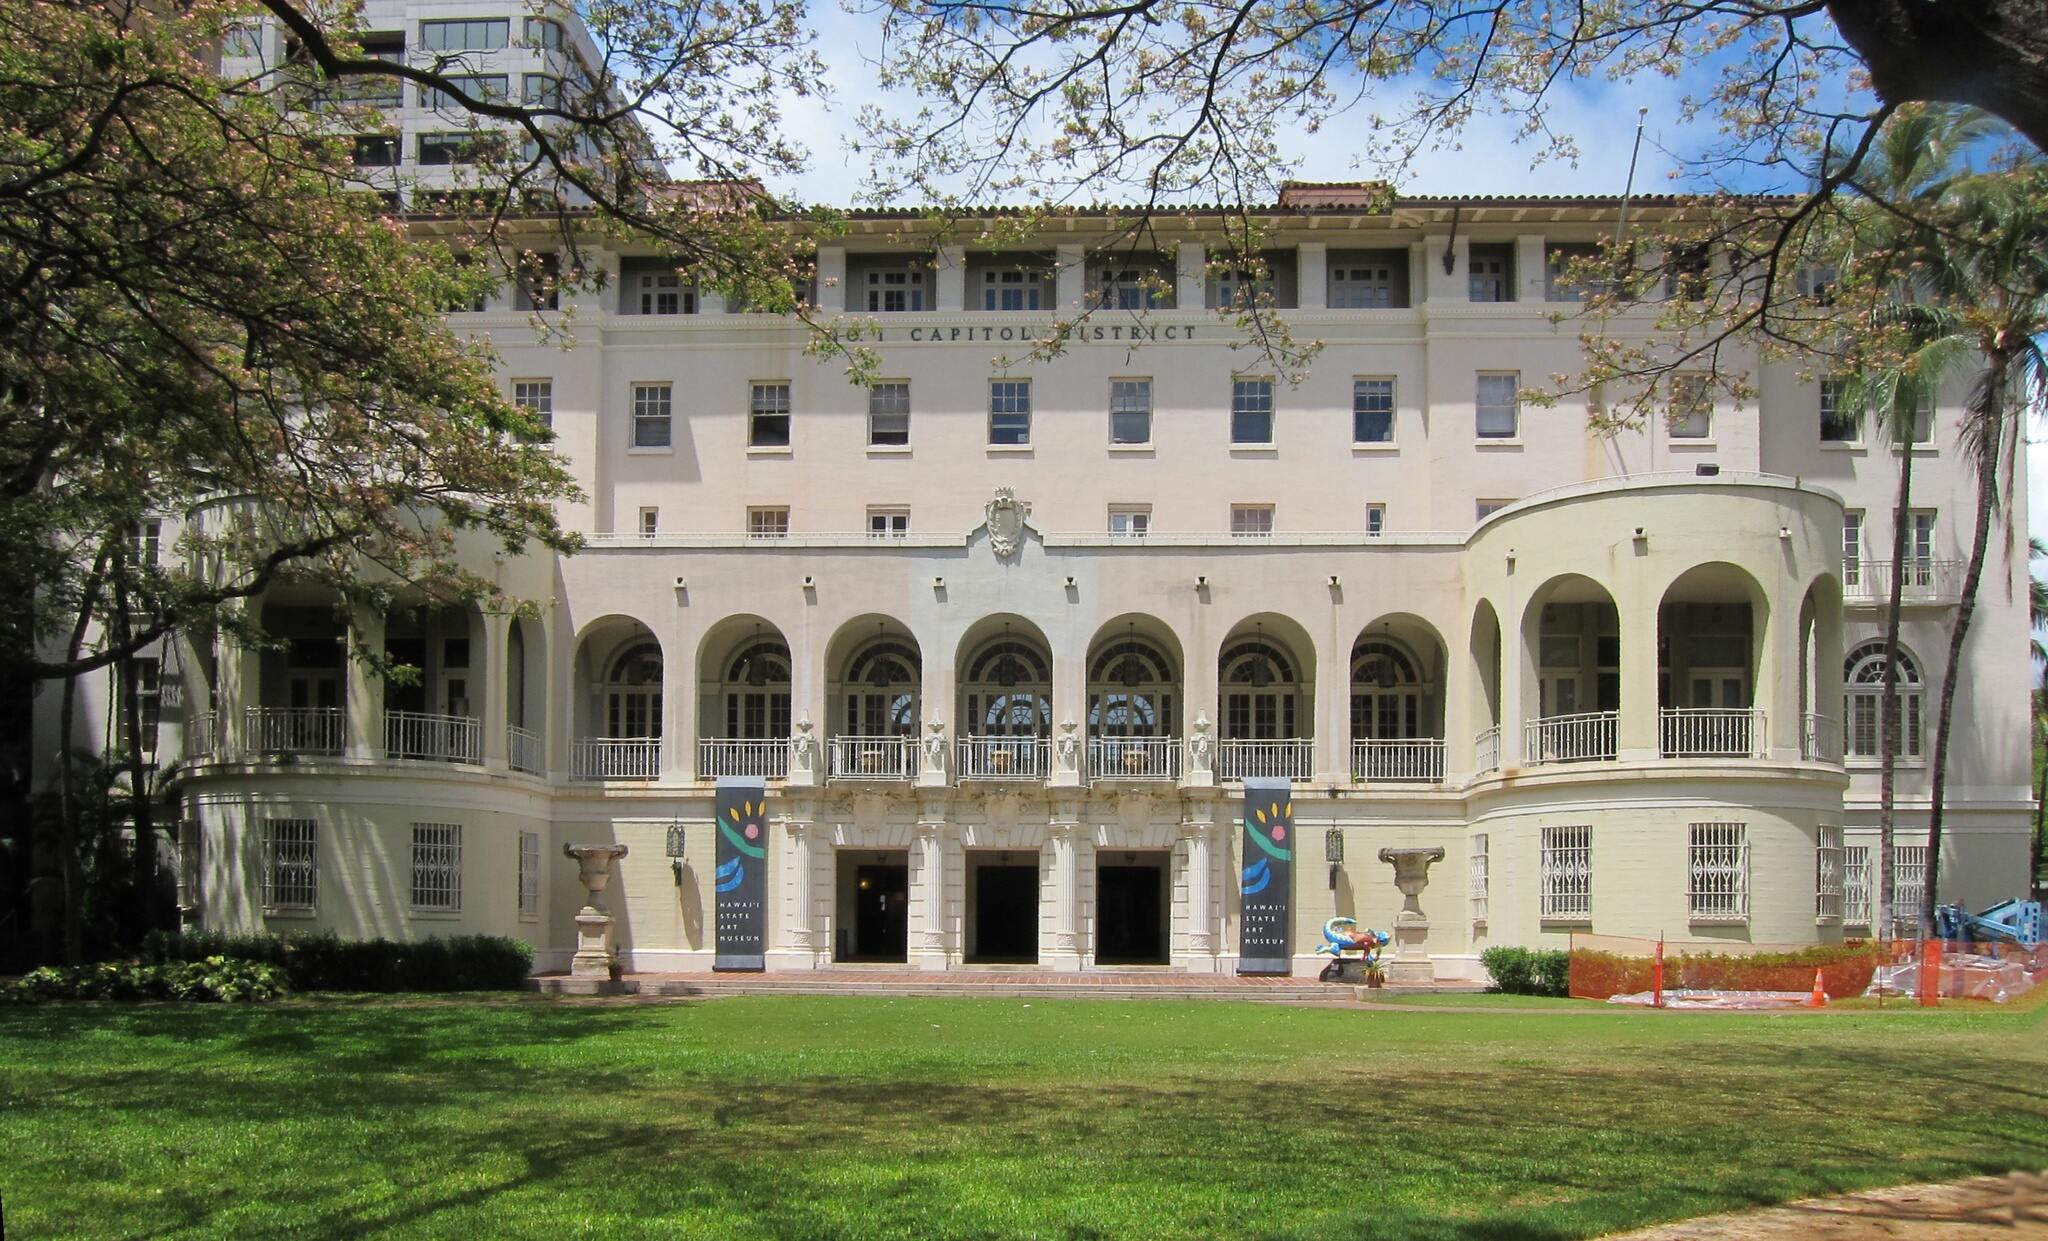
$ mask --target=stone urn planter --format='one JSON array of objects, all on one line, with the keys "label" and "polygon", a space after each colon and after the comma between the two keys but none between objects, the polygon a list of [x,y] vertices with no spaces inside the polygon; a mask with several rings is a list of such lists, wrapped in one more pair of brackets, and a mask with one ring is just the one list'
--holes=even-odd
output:
[{"label": "stone urn planter", "polygon": [[1392,934],[1397,951],[1385,969],[1386,977],[1397,984],[1426,985],[1434,982],[1434,969],[1425,947],[1430,923],[1419,907],[1418,897],[1427,886],[1429,865],[1444,859],[1445,851],[1441,846],[1418,848],[1383,848],[1378,851],[1379,860],[1394,866],[1395,885],[1404,898],[1403,908],[1396,916]]},{"label": "stone urn planter", "polygon": [[577,948],[571,962],[570,976],[581,978],[617,979],[618,967],[612,940],[612,920],[604,901],[604,892],[612,875],[613,862],[627,855],[627,846],[620,844],[569,844],[564,846],[564,855],[578,862],[580,880],[586,888],[586,902],[574,917],[577,927]]}]

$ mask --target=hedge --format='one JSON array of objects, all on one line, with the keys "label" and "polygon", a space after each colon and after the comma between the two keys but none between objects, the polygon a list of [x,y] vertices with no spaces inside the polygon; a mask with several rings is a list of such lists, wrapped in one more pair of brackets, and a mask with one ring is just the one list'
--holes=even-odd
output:
[{"label": "hedge", "polygon": [[[1817,969],[1822,974],[1824,990],[1832,996],[1860,995],[1867,989],[1875,969],[1885,958],[1883,947],[1865,940],[1839,944],[1807,946],[1791,950],[1750,953],[1725,953],[1688,946],[1666,945],[1663,984],[1666,990],[1716,990],[1806,992],[1810,987]],[[1654,957],[1647,952],[1628,955],[1582,949],[1572,953],[1571,994],[1592,999],[1651,991],[1654,984]]]},{"label": "hedge", "polygon": [[235,935],[204,931],[152,934],[143,945],[144,959],[157,962],[188,961],[218,956],[265,963],[283,969],[295,991],[420,992],[519,990],[525,986],[532,967],[532,948],[524,941],[494,936],[459,936],[411,941],[345,940],[330,933],[299,935]]},{"label": "hedge", "polygon": [[65,968],[46,966],[31,971],[12,984],[0,985],[0,1002],[35,1003],[59,1000],[174,1000],[212,1002],[259,1002],[278,998],[289,990],[285,972],[275,965],[214,955],[197,960],[149,964],[107,963]]},{"label": "hedge", "polygon": [[1564,997],[1569,991],[1570,954],[1566,951],[1501,946],[1486,949],[1480,955],[1480,961],[1492,979],[1492,990],[1504,993]]}]

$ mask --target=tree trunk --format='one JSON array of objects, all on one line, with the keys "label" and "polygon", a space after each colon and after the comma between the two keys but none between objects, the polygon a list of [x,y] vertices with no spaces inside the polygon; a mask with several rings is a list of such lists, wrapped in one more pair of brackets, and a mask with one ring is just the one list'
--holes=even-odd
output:
[{"label": "tree trunk", "polygon": [[2042,894],[2041,871],[2044,846],[2048,846],[2048,840],[2044,840],[2044,830],[2048,830],[2048,691],[2037,690],[2035,696],[2035,722],[2038,741],[2035,756],[2037,767],[2035,796],[2036,804],[2028,868],[2029,897],[2038,901]]},{"label": "tree trunk", "polygon": [[1977,505],[1971,550],[1952,627],[1942,679],[1932,760],[1928,857],[1925,886],[1919,913],[1923,936],[1932,928],[1943,830],[1947,753],[1953,706],[1965,644],[1974,615],[1993,516],[1998,507],[1999,450],[2004,427],[2004,397],[2011,361],[2009,353],[1993,350],[1988,359],[1983,410],[1974,415],[1980,422],[1980,440],[1977,444]]},{"label": "tree trunk", "polygon": [[1896,767],[1901,738],[1901,705],[1898,692],[1899,645],[1913,458],[1911,430],[1901,438],[1900,475],[1893,513],[1891,574],[1884,641],[1886,658],[1880,703],[1880,840],[1874,935],[1884,941],[1893,938],[1896,918],[1893,906]]},{"label": "tree trunk", "polygon": [[[59,827],[63,905],[63,947],[66,965],[83,965],[83,910],[84,876],[80,854],[73,770],[76,676],[69,676],[63,679],[58,743]],[[75,661],[83,649],[106,561],[106,548],[102,548],[87,582],[67,648],[67,660]]]},{"label": "tree trunk", "polygon": [[2006,0],[1826,0],[1827,11],[1842,38],[1864,59],[1875,91],[1885,102],[1942,101],[1974,105],[2005,119],[2042,149],[2048,149],[2048,28],[2041,23],[2039,3]]},{"label": "tree trunk", "polygon": [[[123,755],[129,776],[132,820],[135,837],[133,855],[144,932],[159,929],[161,904],[158,891],[158,852],[153,810],[153,792],[144,755],[136,659],[131,656],[116,664],[120,699],[118,704],[125,742]],[[113,589],[116,643],[126,644],[133,630],[127,582],[128,566],[126,543],[117,543]],[[157,691],[161,694],[161,666]]]}]

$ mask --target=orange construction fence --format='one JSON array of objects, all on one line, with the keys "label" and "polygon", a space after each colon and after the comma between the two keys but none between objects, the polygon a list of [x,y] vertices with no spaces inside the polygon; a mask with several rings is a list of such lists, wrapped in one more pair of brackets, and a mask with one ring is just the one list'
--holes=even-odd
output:
[{"label": "orange construction fence", "polygon": [[1574,933],[1570,949],[1569,992],[1573,997],[1606,1000],[1619,996],[1652,1004],[1671,999],[1729,1007],[1789,1007],[1808,1002],[1818,972],[1824,992],[1832,1000],[1873,994],[1933,1004],[1945,999],[2006,1000],[2048,979],[2048,947],[2024,948],[2002,944],[1853,940],[1831,945],[1793,945],[1691,940],[1682,942]]}]

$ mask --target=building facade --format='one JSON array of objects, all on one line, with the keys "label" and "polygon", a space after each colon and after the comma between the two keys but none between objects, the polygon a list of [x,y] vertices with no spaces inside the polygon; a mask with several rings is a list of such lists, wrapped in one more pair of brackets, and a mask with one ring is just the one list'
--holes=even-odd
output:
[{"label": "building facade", "polygon": [[[451,320],[498,346],[508,392],[548,416],[586,497],[561,515],[589,544],[574,557],[474,558],[529,608],[516,616],[420,605],[371,616],[285,586],[256,604],[275,646],[249,651],[190,637],[161,653],[159,756],[189,763],[181,880],[190,917],[207,927],[414,937],[472,931],[530,939],[543,969],[566,965],[583,890],[565,844],[625,843],[610,894],[622,964],[637,971],[709,968],[717,903],[712,805],[719,777],[761,778],[769,801],[768,969],[850,966],[1235,969],[1240,943],[1243,781],[1287,779],[1297,835],[1291,938],[1296,973],[1313,973],[1321,923],[1336,914],[1385,928],[1402,902],[1381,847],[1442,847],[1420,901],[1437,976],[1474,978],[1487,945],[1562,945],[1574,930],[1707,943],[1822,943],[1875,930],[1877,698],[1884,607],[1893,573],[1906,577],[1897,897],[1908,902],[1927,862],[1925,758],[1973,500],[1952,400],[1930,412],[1904,562],[1889,557],[1898,449],[1832,416],[1827,383],[1755,359],[1756,401],[1713,399],[1636,434],[1592,435],[1583,398],[1539,408],[1515,396],[1582,365],[1560,263],[1616,226],[1618,202],[1575,198],[1403,200],[1367,207],[1325,187],[1270,210],[1263,273],[1218,266],[1223,220],[1194,211],[1160,221],[1157,252],[1097,254],[1103,221],[1074,218],[1037,248],[990,252],[935,239],[914,214],[868,213],[818,248],[818,304],[880,360],[871,384],[810,353],[804,323],[732,310],[643,254],[605,253],[612,280],[572,301],[575,347],[538,341],[516,293]],[[1994,555],[1960,690],[1941,896],[1984,904],[2024,881],[2029,819],[2024,563]],[[1296,340],[1321,342],[1299,383],[1278,376],[1227,311],[1236,281],[1258,277]],[[347,656],[353,643],[421,668],[418,684],[387,684]],[[1080,320],[1054,357],[1028,356],[1057,315]]]}]

